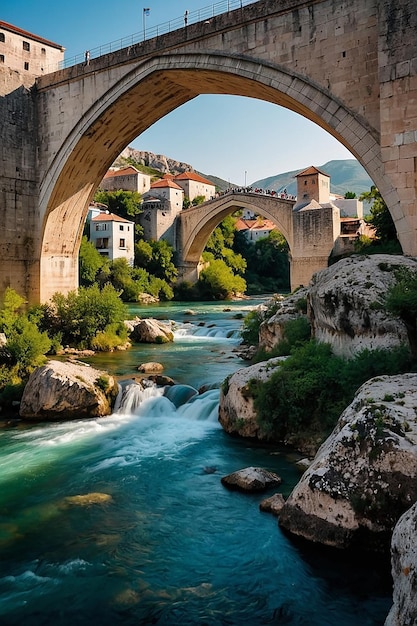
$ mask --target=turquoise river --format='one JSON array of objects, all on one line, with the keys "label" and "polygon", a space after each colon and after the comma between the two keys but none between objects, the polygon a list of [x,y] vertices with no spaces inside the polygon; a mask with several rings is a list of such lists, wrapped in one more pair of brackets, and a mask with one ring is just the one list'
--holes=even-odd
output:
[{"label": "turquoise river", "polygon": [[239,342],[240,315],[253,307],[254,302],[171,304],[152,307],[131,307],[131,315],[152,316],[177,320],[175,343],[163,345],[136,345],[127,351],[93,357],[90,362],[120,377],[135,377],[139,363],[159,360],[176,383],[209,390],[181,406],[181,388],[168,399],[157,388],[140,394],[135,388],[127,389],[117,412],[105,418],[46,424],[3,423],[0,432],[0,626],[164,625],[251,626],[274,624],[313,626],[382,626],[391,604],[391,583],[388,566],[368,556],[329,552],[293,540],[279,529],[276,517],[259,511],[259,502],[265,495],[249,495],[224,489],[220,477],[247,466],[261,466],[281,474],[283,481],[281,491],[286,497],[301,475],[294,462],[300,457],[288,450],[264,446],[228,436],[218,424],[218,385],[228,374],[246,365],[235,353]]}]

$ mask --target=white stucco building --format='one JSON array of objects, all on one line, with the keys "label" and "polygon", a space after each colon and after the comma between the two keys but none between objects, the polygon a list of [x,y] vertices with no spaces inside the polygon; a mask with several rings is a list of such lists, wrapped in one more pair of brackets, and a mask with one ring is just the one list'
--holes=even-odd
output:
[{"label": "white stucco building", "polygon": [[118,258],[125,258],[131,267],[134,263],[134,223],[111,213],[103,211],[91,219],[90,226],[90,241],[94,245],[101,255],[112,261]]}]

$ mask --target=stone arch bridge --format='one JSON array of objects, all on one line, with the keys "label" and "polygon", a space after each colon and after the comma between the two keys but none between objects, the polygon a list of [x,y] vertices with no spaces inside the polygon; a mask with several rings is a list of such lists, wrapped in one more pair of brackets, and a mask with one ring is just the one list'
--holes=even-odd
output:
[{"label": "stone arch bridge", "polygon": [[315,122],[345,145],[361,163],[380,190],[392,214],[404,254],[417,255],[417,15],[413,0],[259,0],[246,6],[135,45],[39,78],[0,68],[0,116],[2,127],[0,178],[0,206],[3,218],[0,233],[0,293],[9,284],[31,301],[48,300],[55,291],[65,292],[76,287],[78,251],[89,203],[105,173],[120,152],[152,124],[182,104],[202,94],[226,94],[253,97],[285,107]]},{"label": "stone arch bridge", "polygon": [[230,192],[196,207],[183,210],[178,214],[176,228],[176,246],[180,278],[194,282],[198,277],[198,267],[200,258],[209,237],[216,226],[228,215],[241,208],[246,208],[272,221],[287,240],[289,248],[291,289],[308,284],[314,272],[327,266],[329,257],[339,230],[340,216],[338,210],[331,205],[308,210],[293,211],[295,201],[252,192]]}]

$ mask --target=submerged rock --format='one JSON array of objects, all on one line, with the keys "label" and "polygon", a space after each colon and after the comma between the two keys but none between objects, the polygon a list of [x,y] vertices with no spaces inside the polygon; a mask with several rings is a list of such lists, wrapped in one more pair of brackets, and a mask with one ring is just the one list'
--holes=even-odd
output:
[{"label": "submerged rock", "polygon": [[24,390],[20,406],[20,416],[26,419],[46,420],[67,419],[77,419],[85,417],[96,417],[110,414],[118,392],[118,386],[116,380],[105,372],[80,363],[56,361],[50,360],[46,365],[36,368],[29,378]]},{"label": "submerged rock", "polygon": [[323,445],[284,505],[280,517],[280,525],[290,532],[316,542],[341,548],[355,546],[384,551],[388,549],[391,533],[400,516],[417,500],[417,421],[415,408],[417,404],[417,374],[407,374],[400,376],[381,376],[366,382],[358,391],[352,403],[342,414],[333,432]]},{"label": "submerged rock", "polygon": [[267,490],[267,489],[281,484],[282,480],[278,475],[262,468],[249,467],[230,474],[221,478],[221,483],[225,486],[229,488],[243,491],[256,492]]}]

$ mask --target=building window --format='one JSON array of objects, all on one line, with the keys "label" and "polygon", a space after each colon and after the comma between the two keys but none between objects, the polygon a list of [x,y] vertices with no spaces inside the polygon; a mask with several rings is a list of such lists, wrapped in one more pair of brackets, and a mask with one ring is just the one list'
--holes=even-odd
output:
[{"label": "building window", "polygon": [[26,62],[24,64],[24,70],[28,71],[29,69],[29,64],[30,63]]},{"label": "building window", "polygon": [[96,241],[96,248],[99,249],[108,249],[108,243],[109,239],[107,238],[98,238]]},{"label": "building window", "polygon": [[119,230],[122,231],[124,230],[124,225],[119,225]]},{"label": "building window", "polygon": [[5,42],[5,34],[2,32],[0,32],[0,42]]},{"label": "building window", "polygon": [[125,240],[126,239],[122,238],[120,240],[119,246],[120,248],[124,248],[126,247],[125,244]]},{"label": "building window", "polygon": [[41,49],[41,53],[42,55],[46,55],[46,49],[42,47]]},{"label": "building window", "polygon": [[103,231],[107,230],[107,224],[103,223],[105,224],[96,224],[96,231]]},{"label": "building window", "polygon": [[23,41],[23,50],[28,51],[30,51],[30,44],[29,42]]},{"label": "building window", "polygon": [[5,59],[4,55],[0,54],[0,63],[4,63]]}]

